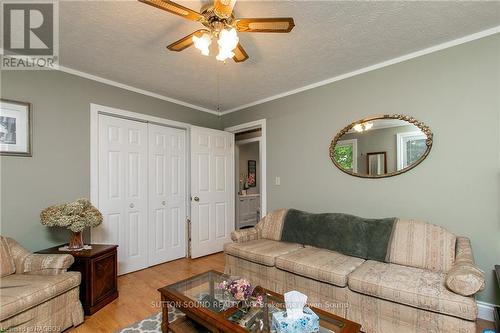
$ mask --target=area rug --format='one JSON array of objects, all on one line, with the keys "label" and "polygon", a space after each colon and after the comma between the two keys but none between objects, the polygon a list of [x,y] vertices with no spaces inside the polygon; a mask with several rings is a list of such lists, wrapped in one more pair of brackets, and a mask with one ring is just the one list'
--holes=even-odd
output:
[{"label": "area rug", "polygon": [[[161,333],[161,329],[162,313],[160,312],[147,318],[137,322],[129,326],[117,331],[117,333]],[[182,312],[174,308],[170,307],[169,310],[169,323],[184,315]]]}]

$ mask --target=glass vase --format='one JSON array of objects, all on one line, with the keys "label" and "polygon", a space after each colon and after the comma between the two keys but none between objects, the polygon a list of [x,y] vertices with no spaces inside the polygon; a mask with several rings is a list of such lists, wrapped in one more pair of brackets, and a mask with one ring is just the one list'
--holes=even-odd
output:
[{"label": "glass vase", "polygon": [[72,251],[74,251],[83,250],[84,248],[83,236],[83,232],[71,232],[71,237],[68,245],[68,249]]}]

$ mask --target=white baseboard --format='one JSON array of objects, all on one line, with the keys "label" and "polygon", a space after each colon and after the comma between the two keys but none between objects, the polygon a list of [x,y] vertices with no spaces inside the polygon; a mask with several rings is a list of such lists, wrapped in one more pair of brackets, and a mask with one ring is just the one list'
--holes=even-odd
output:
[{"label": "white baseboard", "polygon": [[478,311],[478,318],[483,319],[489,321],[494,321],[494,313],[495,307],[499,306],[497,305],[496,305],[480,301],[477,301]]}]

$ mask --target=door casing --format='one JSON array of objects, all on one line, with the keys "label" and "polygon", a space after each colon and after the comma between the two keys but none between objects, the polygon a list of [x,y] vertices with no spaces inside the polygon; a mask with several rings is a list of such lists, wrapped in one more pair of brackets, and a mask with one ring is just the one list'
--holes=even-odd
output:
[{"label": "door casing", "polygon": [[[267,214],[267,151],[266,149],[267,145],[266,118],[258,120],[241,124],[225,128],[224,131],[230,132],[235,134],[257,128],[261,128],[261,137],[258,139],[259,145],[260,174],[261,172],[260,181],[261,209],[261,218]],[[237,162],[235,158],[235,166]]]}]

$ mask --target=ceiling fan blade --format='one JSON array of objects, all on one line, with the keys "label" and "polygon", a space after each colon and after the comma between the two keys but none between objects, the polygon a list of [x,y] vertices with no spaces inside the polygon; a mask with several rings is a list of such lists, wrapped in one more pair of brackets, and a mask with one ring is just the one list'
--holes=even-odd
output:
[{"label": "ceiling fan blade", "polygon": [[283,33],[287,33],[291,31],[295,25],[293,18],[244,18],[236,20],[236,27],[238,31],[243,32],[262,32]]},{"label": "ceiling fan blade", "polygon": [[214,0],[214,12],[219,18],[226,19],[230,17],[231,17],[236,0]]},{"label": "ceiling fan blade", "polygon": [[183,6],[171,1],[167,0],[138,0],[141,2],[152,6],[169,12],[173,14],[178,15],[187,19],[195,21],[202,21],[206,18],[199,13],[195,11]]},{"label": "ceiling fan blade", "polygon": [[248,55],[240,43],[238,43],[237,47],[233,51],[235,55],[233,56],[233,60],[238,63],[238,62],[242,62],[246,61],[249,57]]},{"label": "ceiling fan blade", "polygon": [[193,45],[193,41],[192,37],[194,36],[201,37],[201,36],[204,32],[209,33],[209,31],[205,29],[200,29],[173,43],[167,46],[167,47],[170,51],[174,51],[179,52]]}]

